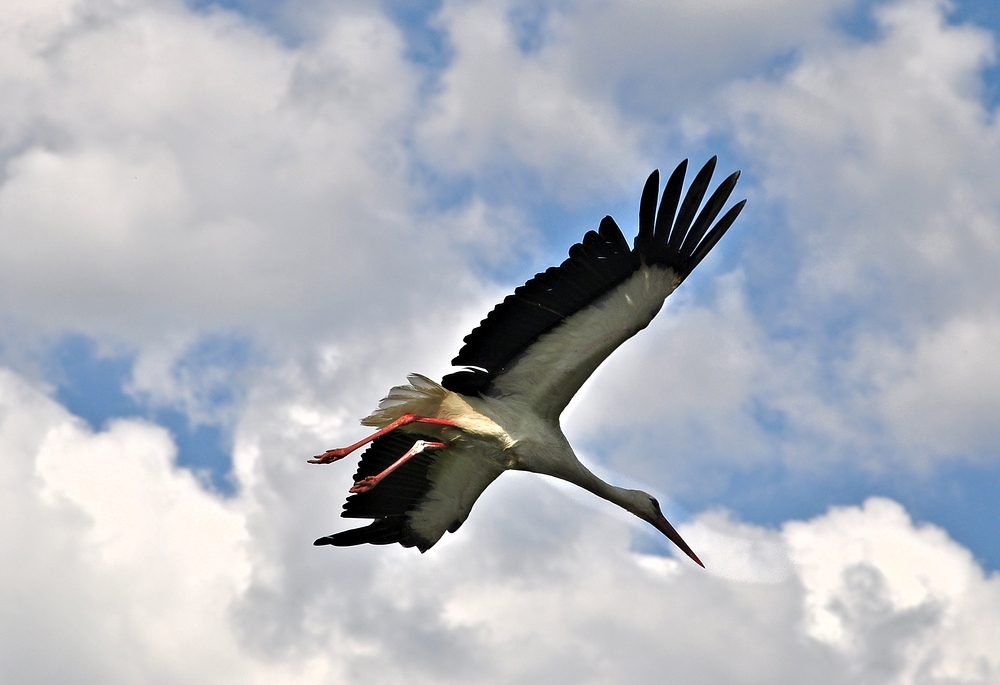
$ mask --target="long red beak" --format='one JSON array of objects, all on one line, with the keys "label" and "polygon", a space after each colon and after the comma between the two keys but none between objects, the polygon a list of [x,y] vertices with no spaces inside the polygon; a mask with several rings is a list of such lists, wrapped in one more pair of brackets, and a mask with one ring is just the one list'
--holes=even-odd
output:
[{"label": "long red beak", "polygon": [[704,565],[701,561],[668,521],[661,515],[651,523],[700,566],[704,569]]}]

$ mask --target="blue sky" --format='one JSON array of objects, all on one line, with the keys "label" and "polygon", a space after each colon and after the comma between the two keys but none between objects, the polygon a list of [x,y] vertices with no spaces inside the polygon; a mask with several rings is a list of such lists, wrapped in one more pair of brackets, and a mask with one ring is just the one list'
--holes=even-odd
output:
[{"label": "blue sky", "polygon": [[[1,11],[0,143],[0,441],[12,526],[8,546],[28,570],[68,559],[84,590],[57,630],[103,621],[135,627],[73,644],[66,668],[125,683],[112,655],[125,649],[157,656],[130,662],[133,675],[189,678],[173,661],[178,645],[211,643],[190,664],[257,663],[266,682],[466,682],[474,671],[486,682],[620,682],[598,665],[629,660],[632,678],[661,672],[664,663],[586,633],[587,622],[620,626],[639,641],[651,628],[673,636],[668,610],[681,592],[706,621],[658,652],[695,680],[746,682],[739,673],[700,671],[716,654],[712,637],[734,626],[768,635],[754,676],[766,682],[849,681],[862,671],[878,682],[913,682],[919,673],[991,683],[1000,673],[995,654],[977,652],[954,626],[994,635],[998,577],[1000,367],[992,354],[1000,340],[1000,221],[997,41],[1000,13],[995,3],[923,0],[665,3],[519,2],[349,3],[50,0]],[[569,408],[563,426],[581,455],[610,478],[656,491],[714,563],[703,578],[672,560],[670,547],[606,509],[540,481],[513,476],[489,490],[462,531],[424,556],[384,548],[318,555],[310,540],[343,527],[337,515],[353,469],[308,467],[306,457],[362,436],[357,421],[411,371],[440,377],[469,329],[510,290],[553,263],[607,213],[630,233],[646,174],[718,154],[721,175],[743,169],[736,196],[750,200],[736,226],[644,332],[612,357]],[[31,573],[0,580],[30,615],[56,616]],[[30,639],[0,656],[0,674],[28,667],[55,679],[61,667],[31,659]],[[655,620],[582,598],[596,595],[662,607]],[[903,654],[883,670],[862,646],[881,639],[898,626],[886,653]],[[547,634],[532,633],[517,608],[535,605]],[[143,616],[155,616],[182,638],[172,645]],[[543,655],[517,650],[521,639],[548,645]],[[379,670],[365,672],[360,653],[381,655]],[[565,664],[592,664],[586,678]],[[123,573],[154,579],[121,584]],[[331,649],[343,634],[357,642]]]}]

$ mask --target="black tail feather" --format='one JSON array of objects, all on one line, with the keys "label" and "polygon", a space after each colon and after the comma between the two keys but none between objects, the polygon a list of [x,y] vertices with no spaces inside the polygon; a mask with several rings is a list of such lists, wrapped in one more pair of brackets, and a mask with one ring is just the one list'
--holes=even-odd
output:
[{"label": "black tail feather", "polygon": [[405,547],[412,547],[417,544],[407,530],[405,516],[389,516],[375,521],[370,525],[341,532],[318,539],[313,544],[317,546],[330,545],[341,547],[369,544],[382,545],[398,543]]}]

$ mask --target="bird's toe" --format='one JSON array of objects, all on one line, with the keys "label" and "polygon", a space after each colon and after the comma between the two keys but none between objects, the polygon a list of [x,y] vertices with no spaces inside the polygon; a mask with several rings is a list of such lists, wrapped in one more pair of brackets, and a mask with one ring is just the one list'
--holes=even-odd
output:
[{"label": "bird's toe", "polygon": [[321,464],[325,464],[332,463],[345,457],[349,453],[343,448],[330,449],[322,455],[318,455],[312,459],[308,460],[308,463]]},{"label": "bird's toe", "polygon": [[355,483],[351,488],[349,492],[354,493],[363,493],[372,489],[378,482],[375,477],[369,476]]}]

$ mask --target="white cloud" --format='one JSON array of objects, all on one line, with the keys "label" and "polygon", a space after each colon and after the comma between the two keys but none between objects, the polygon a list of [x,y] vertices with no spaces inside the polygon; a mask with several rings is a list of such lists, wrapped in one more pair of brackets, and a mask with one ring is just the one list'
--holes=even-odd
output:
[{"label": "white cloud", "polygon": [[896,440],[918,453],[923,452],[927,458],[963,452],[980,458],[992,458],[998,435],[993,419],[1000,411],[1000,367],[994,353],[1000,344],[1000,324],[989,314],[978,317],[965,315],[944,322],[939,326],[922,331],[915,344],[904,349],[888,340],[865,341],[859,346],[858,365],[853,374],[869,379],[878,388],[877,407]]},{"label": "white cloud", "polygon": [[2,490],[5,509],[0,584],[6,609],[0,630],[4,635],[0,669],[4,680],[23,682],[132,682],[157,678],[212,681],[233,668],[252,678],[252,671],[241,669],[234,641],[225,628],[228,605],[247,583],[246,533],[240,515],[204,491],[189,472],[172,467],[173,447],[164,429],[136,422],[119,421],[102,434],[91,434],[79,421],[5,369],[0,372],[0,451],[3,455]]},{"label": "white cloud", "polygon": [[[441,170],[472,175],[485,183],[507,182],[506,174],[522,172],[571,207],[590,201],[616,198],[658,163],[664,137],[675,137],[678,131],[664,130],[664,119],[673,120],[701,104],[732,78],[752,74],[792,48],[825,38],[833,16],[852,5],[854,0],[750,2],[736,1],[662,3],[581,1],[542,6],[515,0],[492,2],[447,2],[436,19],[452,53],[450,65],[441,74],[420,130],[424,156]],[[536,187],[528,181],[516,189],[530,195]]]},{"label": "white cloud", "polygon": [[763,166],[767,195],[781,202],[796,240],[802,241],[804,260],[800,285],[812,297],[828,305],[830,298],[870,299],[873,286],[887,287],[894,304],[920,310],[926,318],[956,306],[972,285],[995,289],[997,194],[993,180],[998,172],[996,125],[980,101],[981,69],[995,59],[992,36],[979,28],[945,24],[944,3],[923,1],[892,3],[875,11],[883,34],[875,42],[806,52],[798,66],[775,83],[758,79],[733,86],[727,103],[735,117],[737,139]]},{"label": "white cloud", "polygon": [[707,573],[688,562],[635,553],[628,546],[637,525],[582,508],[530,475],[512,475],[489,490],[464,528],[424,555],[398,548],[315,549],[309,543],[312,535],[343,524],[333,516],[350,468],[307,466],[296,452],[304,437],[294,431],[277,432],[290,399],[269,399],[259,410],[277,418],[244,426],[237,451],[241,473],[255,472],[236,499],[222,500],[200,488],[192,475],[171,465],[173,447],[162,428],[123,420],[95,434],[13,373],[0,373],[0,439],[4,519],[0,584],[5,608],[0,676],[23,683],[68,680],[224,682],[610,682],[658,676],[673,681],[878,683],[998,682],[1000,663],[994,646],[1000,638],[1000,576],[985,576],[969,552],[935,527],[914,524],[898,504],[879,498],[768,532],[715,513],[704,515],[680,529],[711,561]]},{"label": "white cloud", "polygon": [[[358,298],[379,299],[384,312],[411,310],[416,286],[470,288],[463,263],[422,211],[422,191],[413,184],[406,139],[417,108],[418,74],[403,58],[404,45],[396,27],[380,14],[344,8],[318,19],[313,40],[292,50],[229,13],[195,14],[172,4],[140,3],[115,8],[98,4],[68,6],[61,22],[25,20],[22,33],[31,37],[6,44],[14,54],[0,69],[4,86],[2,156],[4,175],[0,193],[0,313],[44,330],[72,328],[143,344],[194,330],[244,330],[281,339],[299,333],[349,329],[359,323]],[[415,250],[440,258],[430,271],[411,257]],[[407,297],[392,296],[401,281],[413,284]]]},{"label": "white cloud", "polygon": [[[805,628],[807,635],[833,646],[853,662],[853,668],[893,682],[993,682],[1000,674],[1000,657],[992,650],[980,651],[988,639],[992,645],[1000,635],[1000,620],[993,606],[999,597],[1000,578],[995,574],[986,579],[967,551],[949,539],[945,532],[930,525],[915,526],[902,508],[893,501],[875,498],[858,508],[838,508],[816,521],[787,523],[784,532],[805,588]],[[975,628],[968,624],[967,608],[979,602],[984,610]]]},{"label": "white cloud", "polygon": [[791,0],[723,0],[652,3],[639,1],[607,2],[588,0],[564,5],[549,18],[543,35],[548,39],[547,49],[558,56],[569,80],[582,90],[619,103],[626,111],[644,118],[679,117],[702,104],[722,85],[735,78],[756,74],[793,49],[830,40],[829,27],[839,12],[851,10],[855,0],[816,0],[808,3]]},{"label": "white cloud", "polygon": [[980,101],[982,69],[996,58],[993,36],[973,26],[947,24],[945,3],[921,0],[890,3],[875,9],[881,34],[871,42],[822,43],[805,49],[795,66],[777,79],[756,78],[732,85],[723,100],[740,145],[753,161],[766,201],[787,219],[787,232],[771,229],[763,239],[787,244],[748,255],[748,278],[773,277],[755,264],[795,259],[792,281],[775,285],[788,291],[772,299],[772,307],[756,315],[768,334],[790,338],[795,344],[767,345],[773,374],[793,363],[803,375],[763,389],[772,403],[786,410],[792,432],[814,446],[803,453],[830,452],[840,459],[867,452],[869,464],[908,462],[925,465],[941,458],[993,456],[994,433],[984,415],[999,401],[989,349],[1000,305],[1000,285],[996,271],[1000,197],[994,180],[1000,174],[996,120]]},{"label": "white cloud", "polygon": [[418,130],[426,158],[445,171],[480,176],[485,172],[521,165],[540,178],[544,189],[577,205],[596,194],[615,196],[625,181],[640,176],[649,164],[638,154],[640,129],[621,117],[613,103],[587,95],[567,80],[562,65],[545,53],[525,54],[517,42],[506,3],[448,3],[439,17],[455,54],[429,106],[429,114]]}]

